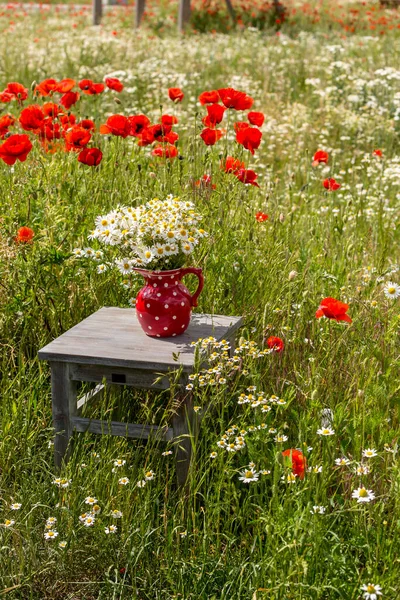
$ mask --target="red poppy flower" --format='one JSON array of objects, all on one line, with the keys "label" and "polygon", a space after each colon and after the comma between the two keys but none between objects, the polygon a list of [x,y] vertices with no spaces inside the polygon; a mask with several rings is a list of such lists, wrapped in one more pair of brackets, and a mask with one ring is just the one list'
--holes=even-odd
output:
[{"label": "red poppy flower", "polygon": [[245,163],[241,161],[240,160],[230,156],[228,156],[225,161],[225,163],[221,162],[221,169],[223,169],[226,173],[230,173],[237,174],[240,170],[244,170],[245,168]]},{"label": "red poppy flower", "polygon": [[168,93],[170,99],[176,103],[182,101],[184,97],[184,95],[183,91],[179,88],[169,88]]},{"label": "red poppy flower", "polygon": [[71,91],[66,93],[62,96],[60,100],[60,104],[67,110],[68,110],[79,100],[80,96],[79,92],[73,92]]},{"label": "red poppy flower", "polygon": [[246,122],[237,122],[235,123],[234,124],[234,129],[236,133],[239,131],[240,131],[249,127],[249,124]]},{"label": "red poppy flower", "polygon": [[81,127],[89,131],[95,131],[95,123],[90,119],[83,119],[78,123],[80,127]]},{"label": "red poppy flower", "polygon": [[173,128],[171,127],[179,122],[176,116],[170,115],[162,115],[160,119],[161,124],[165,126]]},{"label": "red poppy flower", "polygon": [[30,243],[35,235],[33,230],[28,227],[24,226],[20,228],[19,229],[15,238],[15,240],[19,243]]},{"label": "red poppy flower", "polygon": [[2,91],[4,92],[0,92],[0,102],[4,103],[8,103],[12,101],[14,98],[13,94],[9,93],[10,92]]},{"label": "red poppy flower", "polygon": [[216,185],[212,183],[211,175],[205,174],[199,180],[195,181],[195,186],[198,187],[210,188],[214,190],[216,189]]},{"label": "red poppy flower", "polygon": [[67,131],[65,135],[66,147],[66,151],[78,151],[85,147],[89,142],[91,138],[90,132],[83,128],[78,125],[75,125]]},{"label": "red poppy flower", "polygon": [[163,141],[171,144],[175,144],[179,137],[178,133],[171,131],[168,134],[163,137]]},{"label": "red poppy flower", "polygon": [[76,81],[72,79],[64,79],[57,83],[57,84],[54,91],[64,94],[65,94],[71,91],[76,84]]},{"label": "red poppy flower", "polygon": [[87,79],[83,79],[85,80],[81,80],[78,84],[83,93],[87,95],[96,95],[101,93],[104,91],[105,85],[102,83],[95,83],[91,80]]},{"label": "red poppy flower", "polygon": [[219,94],[217,90],[213,90],[209,91],[205,91],[199,95],[199,100],[202,105],[211,104],[219,102],[220,99]]},{"label": "red poppy flower", "polygon": [[288,449],[282,452],[283,457],[287,457],[290,461],[293,474],[297,475],[300,479],[304,479],[305,470],[306,466],[306,459],[302,453],[302,452],[296,449]]},{"label": "red poppy flower", "polygon": [[26,131],[33,131],[35,132],[39,130],[43,124],[44,118],[45,116],[40,106],[36,105],[31,105],[22,110],[20,115],[19,120],[21,127]]},{"label": "red poppy flower", "polygon": [[78,161],[85,165],[92,166],[98,166],[102,159],[102,153],[100,149],[96,148],[84,148],[78,156]]},{"label": "red poppy flower", "polygon": [[314,167],[321,163],[327,164],[328,162],[329,156],[327,152],[320,150],[318,150],[314,155],[312,165]]},{"label": "red poppy flower", "polygon": [[248,121],[253,125],[260,127],[263,125],[265,118],[264,114],[261,112],[249,112],[247,116],[248,117]]},{"label": "red poppy flower", "polygon": [[145,128],[146,129],[150,124],[150,121],[147,116],[142,114],[128,117],[130,128],[130,135],[132,136],[139,137]]},{"label": "red poppy flower", "polygon": [[75,115],[71,114],[67,115],[63,114],[65,115],[59,115],[58,119],[64,130],[67,130],[72,126],[76,124],[76,119]]},{"label": "red poppy flower", "polygon": [[32,144],[27,134],[14,134],[7,138],[5,142],[0,147],[0,157],[7,165],[14,165],[17,160],[24,162],[32,148]]},{"label": "red poppy flower", "polygon": [[57,85],[57,81],[54,79],[46,79],[36,86],[35,91],[35,93],[43,97],[47,97],[48,96],[56,90]]},{"label": "red poppy flower", "polygon": [[255,150],[259,147],[261,142],[262,134],[260,130],[252,127],[248,127],[239,130],[236,135],[236,141],[247,149],[253,154]]},{"label": "red poppy flower", "polygon": [[16,119],[11,115],[6,115],[0,117],[0,139],[4,139],[5,136],[9,133],[8,128],[14,124]]},{"label": "red poppy flower", "polygon": [[6,88],[4,92],[11,95],[13,99],[17,99],[20,103],[28,98],[28,89],[26,88],[21,84],[17,82],[12,82],[8,83]]},{"label": "red poppy flower", "polygon": [[274,350],[278,353],[282,352],[284,348],[284,342],[281,338],[272,336],[267,339],[267,344],[269,348]]},{"label": "red poppy flower", "polygon": [[147,144],[150,139],[153,140],[149,143],[156,141],[160,142],[167,141],[166,136],[171,132],[172,126],[170,125],[166,125],[159,123],[148,127],[148,128],[143,131],[142,139],[145,139]]},{"label": "red poppy flower", "polygon": [[255,181],[258,177],[254,170],[248,169],[240,169],[236,174],[236,176],[241,182],[245,184],[249,184],[254,186],[259,187],[259,184]]},{"label": "red poppy flower", "polygon": [[105,82],[108,88],[117,92],[121,92],[124,88],[124,86],[121,81],[117,78],[107,78],[106,77]]},{"label": "red poppy flower", "polygon": [[207,127],[213,128],[223,120],[224,112],[225,114],[226,107],[225,107],[215,103],[207,106],[207,112],[208,112],[207,116],[202,119],[203,124]]},{"label": "red poppy flower", "polygon": [[206,128],[201,132],[200,136],[203,140],[204,142],[207,146],[214,145],[223,135],[223,131],[218,129],[214,129]]},{"label": "red poppy flower", "polygon": [[318,309],[315,314],[316,318],[320,318],[324,316],[327,318],[336,320],[337,321],[345,321],[351,323],[352,319],[346,314],[348,309],[349,309],[349,305],[330,297],[327,297],[322,300]]},{"label": "red poppy flower", "polygon": [[167,158],[173,158],[177,156],[178,154],[178,149],[174,146],[170,144],[160,145],[162,144],[158,145],[153,149],[151,153],[153,156]]},{"label": "red poppy flower", "polygon": [[250,109],[254,101],[252,98],[243,92],[234,90],[233,88],[224,88],[218,90],[219,95],[222,102],[226,108],[232,108],[236,110],[246,110]]},{"label": "red poppy flower", "polygon": [[56,104],[51,102],[48,102],[44,103],[42,107],[41,106],[44,116],[49,117],[56,118],[59,112],[60,112],[60,107]]},{"label": "red poppy flower", "polygon": [[328,178],[323,181],[323,185],[325,189],[326,189],[329,191],[335,191],[339,189],[340,189],[341,185],[333,178]]},{"label": "red poppy flower", "polygon": [[54,123],[51,117],[46,117],[43,122],[40,132],[40,137],[42,141],[46,140],[51,141],[55,139],[61,139],[61,131],[59,123]]},{"label": "red poppy flower", "polygon": [[268,214],[261,212],[257,212],[255,216],[256,220],[259,222],[265,222],[269,218]]},{"label": "red poppy flower", "polygon": [[382,150],[378,149],[376,149],[373,151],[373,155],[378,157],[381,158],[383,157],[383,153]]},{"label": "red poppy flower", "polygon": [[105,125],[100,125],[100,134],[110,134],[121,137],[126,138],[130,134],[131,128],[128,118],[122,115],[116,114],[118,115],[113,115],[108,118]]}]

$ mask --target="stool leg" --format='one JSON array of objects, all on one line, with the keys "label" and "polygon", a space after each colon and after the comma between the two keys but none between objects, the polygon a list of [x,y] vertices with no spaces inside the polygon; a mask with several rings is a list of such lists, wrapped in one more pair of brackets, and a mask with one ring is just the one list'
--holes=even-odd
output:
[{"label": "stool leg", "polygon": [[60,469],[62,465],[63,461],[68,462],[68,447],[70,439],[72,435],[71,417],[76,416],[77,412],[77,397],[76,382],[70,379],[70,369],[68,363],[55,362],[51,362],[51,380],[52,402],[53,426],[55,431],[54,446],[54,459],[56,468]]},{"label": "stool leg", "polygon": [[192,450],[193,439],[197,432],[197,422],[196,415],[193,409],[193,403],[191,394],[183,398],[172,419],[173,437],[175,442],[176,462],[176,467],[178,486],[181,487],[185,485],[189,472]]}]

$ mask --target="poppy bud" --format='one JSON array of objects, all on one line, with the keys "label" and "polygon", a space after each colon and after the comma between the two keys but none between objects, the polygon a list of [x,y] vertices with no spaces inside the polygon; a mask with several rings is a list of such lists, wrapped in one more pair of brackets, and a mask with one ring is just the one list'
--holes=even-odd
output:
[{"label": "poppy bud", "polygon": [[289,278],[289,281],[295,280],[294,279],[297,277],[298,273],[297,271],[293,270],[289,273],[288,280]]},{"label": "poppy bud", "polygon": [[279,220],[282,224],[284,222],[285,218],[282,212],[279,216]]},{"label": "poppy bud", "polygon": [[139,165],[138,163],[137,167],[139,172],[140,172],[142,168],[140,163]]},{"label": "poppy bud", "polygon": [[119,98],[115,97],[114,98],[114,102],[120,105],[121,103],[122,105],[122,103]]},{"label": "poppy bud", "polygon": [[31,85],[31,90],[33,93],[37,85],[37,82],[34,80]]},{"label": "poppy bud", "polygon": [[150,178],[156,178],[156,173],[154,172],[149,172],[148,174]]}]

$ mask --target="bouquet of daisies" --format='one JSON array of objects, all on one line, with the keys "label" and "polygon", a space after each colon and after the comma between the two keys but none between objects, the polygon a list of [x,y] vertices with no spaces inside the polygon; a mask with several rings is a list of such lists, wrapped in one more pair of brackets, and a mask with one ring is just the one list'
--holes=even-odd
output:
[{"label": "bouquet of daisies", "polygon": [[[125,275],[132,273],[135,268],[154,270],[170,270],[182,267],[186,261],[188,255],[192,254],[200,239],[207,236],[206,232],[198,226],[202,216],[197,212],[193,203],[189,201],[181,201],[171,195],[164,200],[155,198],[144,205],[137,207],[131,207],[121,206],[107,214],[97,217],[95,222],[96,228],[88,237],[110,247],[107,253],[110,257],[110,262],[98,266],[98,271],[104,271],[108,266],[116,265],[120,272]],[[100,254],[89,247],[82,250],[74,250],[75,255],[93,256],[95,259]]]}]

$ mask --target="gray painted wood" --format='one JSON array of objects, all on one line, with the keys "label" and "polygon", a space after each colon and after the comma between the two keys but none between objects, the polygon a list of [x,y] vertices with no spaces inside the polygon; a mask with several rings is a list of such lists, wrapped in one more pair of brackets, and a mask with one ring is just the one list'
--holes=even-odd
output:
[{"label": "gray painted wood", "polygon": [[[74,380],[78,381],[100,383],[104,381],[111,384],[119,387],[125,385],[136,388],[144,389],[164,390],[170,388],[170,383],[169,378],[165,375],[139,369],[131,369],[119,367],[105,367],[101,365],[89,365],[73,364],[71,367],[71,375]],[[121,375],[124,381],[115,382],[116,378],[121,379]]]},{"label": "gray painted wood", "polygon": [[77,397],[76,382],[72,381],[70,377],[70,366],[65,363],[52,362],[51,367],[52,412],[53,416],[53,426],[55,431],[54,446],[54,455],[55,465],[57,469],[61,468],[63,461],[67,461],[70,450],[69,442],[72,434],[71,417],[75,416],[77,412]]},{"label": "gray painted wood", "polygon": [[178,29],[182,32],[189,21],[191,12],[190,0],[180,0],[179,2],[178,25]]},{"label": "gray painted wood", "polygon": [[135,5],[135,27],[138,28],[140,27],[140,24],[144,13],[146,0],[136,0]]},{"label": "gray painted wood", "polygon": [[72,429],[78,432],[89,432],[97,434],[120,436],[137,439],[146,439],[153,438],[164,441],[168,441],[172,439],[173,435],[173,429],[169,427],[161,427],[153,425],[135,424],[112,421],[99,420],[80,417],[73,417],[71,420]]},{"label": "gray painted wood", "polygon": [[[53,360],[81,364],[125,367],[131,369],[140,369],[161,372],[165,372],[180,365],[185,372],[191,372],[194,362],[194,349],[190,343],[200,338],[212,336],[218,340],[225,339],[232,340],[236,332],[242,324],[242,318],[216,315],[194,314],[188,329],[183,335],[172,338],[151,338],[145,335],[137,320],[135,309],[107,308],[101,309],[68,331],[39,351],[39,358],[43,360]],[[177,361],[173,356],[178,354]]]},{"label": "gray painted wood", "polygon": [[101,21],[103,9],[102,4],[102,0],[92,0],[92,7],[93,21],[93,25],[99,25]]},{"label": "gray painted wood", "polygon": [[177,481],[180,487],[184,486],[187,481],[193,452],[193,448],[197,434],[197,416],[193,408],[192,394],[188,394],[186,397],[182,396],[178,400],[178,405],[172,419],[173,437],[175,448]]}]

